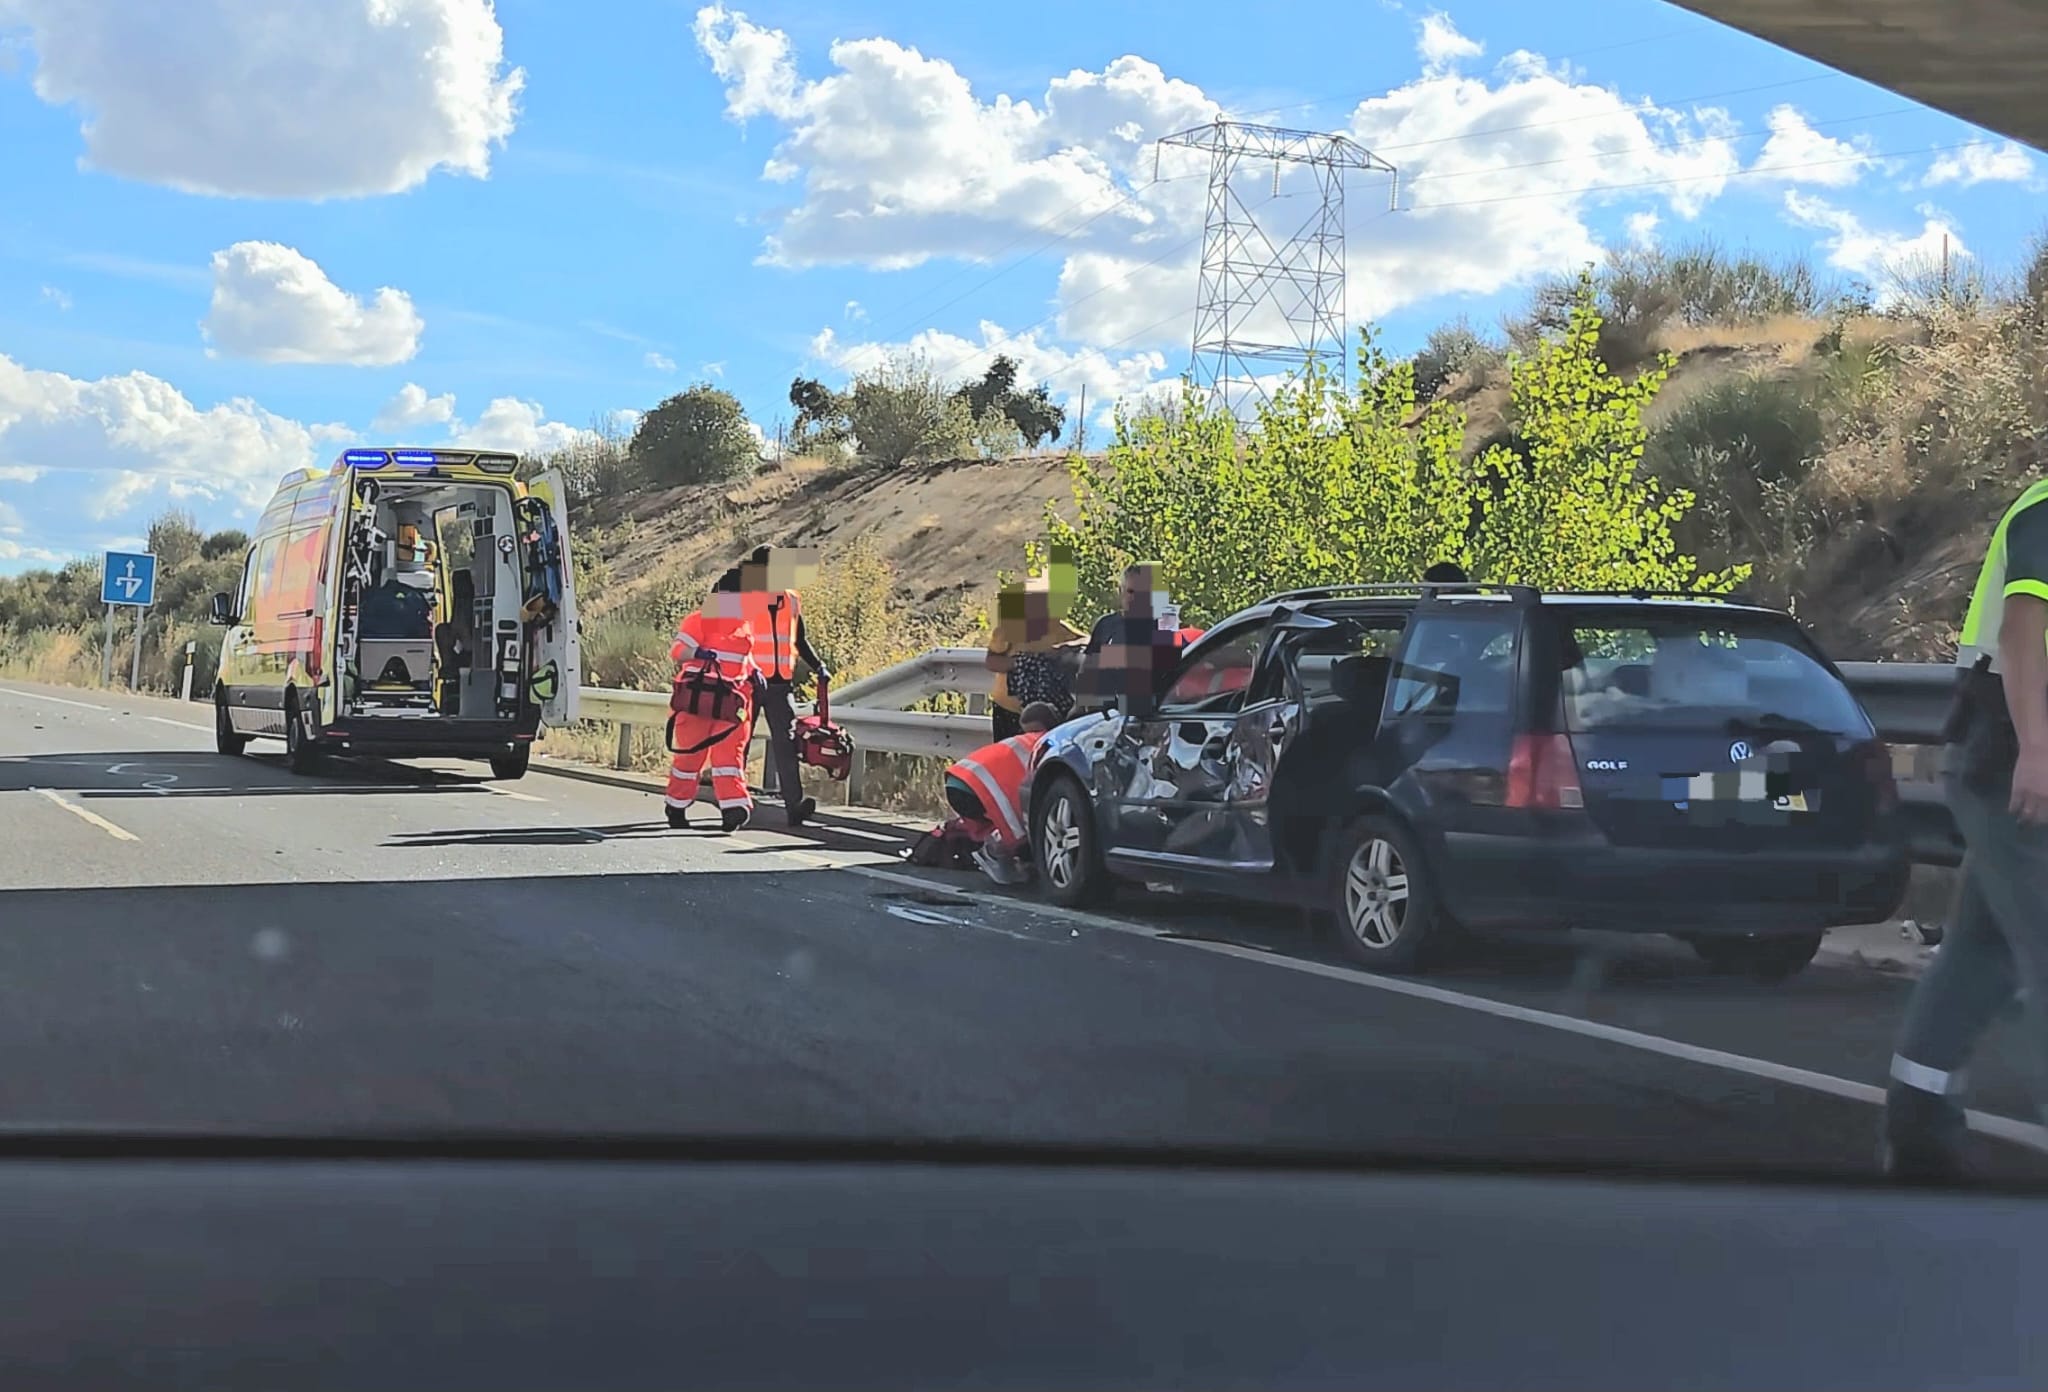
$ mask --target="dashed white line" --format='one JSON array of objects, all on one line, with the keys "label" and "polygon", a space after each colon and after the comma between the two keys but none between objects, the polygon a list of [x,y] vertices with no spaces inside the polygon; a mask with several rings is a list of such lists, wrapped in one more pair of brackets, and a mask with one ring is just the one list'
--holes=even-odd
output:
[{"label": "dashed white line", "polygon": [[0,694],[9,695],[25,700],[46,702],[90,710],[101,713],[110,713],[108,708],[100,705],[72,700],[9,688],[0,687]]},{"label": "dashed white line", "polygon": [[535,803],[543,803],[547,800],[539,796],[500,786],[490,783],[482,783],[484,790],[495,795],[521,801]]},{"label": "dashed white line", "polygon": [[[1884,1088],[1806,1069],[1699,1046],[1602,1023],[1467,994],[1408,980],[1211,940],[1163,936],[1165,931],[1097,914],[950,886],[872,866],[846,864],[805,856],[818,865],[893,884],[942,892],[988,906],[1003,907],[1351,984],[1591,1038],[1653,1054],[1722,1069],[1868,1104],[1883,1105]],[[1971,1130],[2048,1154],[2048,1127],[1975,1110],[1966,1113]]]},{"label": "dashed white line", "polygon": [[203,733],[214,733],[214,727],[157,716],[146,716],[145,719],[152,722]]},{"label": "dashed white line", "polygon": [[140,841],[138,837],[95,813],[69,801],[52,789],[37,788],[32,790],[57,806],[103,831],[118,840],[130,842]]}]

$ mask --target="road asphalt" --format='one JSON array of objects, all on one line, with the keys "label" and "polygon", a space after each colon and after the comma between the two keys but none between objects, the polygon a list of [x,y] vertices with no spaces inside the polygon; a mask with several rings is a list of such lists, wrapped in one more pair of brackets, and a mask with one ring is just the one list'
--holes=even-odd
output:
[{"label": "road asphalt", "polygon": [[[1492,1163],[1553,1162],[1756,1173],[1872,1174],[1878,1096],[1908,981],[1836,960],[1775,986],[1711,975],[1685,949],[1648,935],[1486,942],[1420,981],[1373,978],[1351,970],[1290,915],[1173,898],[1127,894],[1103,914],[1064,914],[964,875],[904,869],[899,825],[835,812],[793,834],[771,808],[742,835],[669,831],[651,791],[541,774],[491,783],[480,764],[334,761],[320,777],[295,777],[263,741],[239,759],[214,754],[208,706],[0,681],[0,1088],[0,1129],[135,1128],[323,1135],[488,1130],[1246,1149]],[[2038,1184],[2048,1167],[2009,1021],[1993,1033],[1975,1070],[1979,1161],[1993,1177]]]}]

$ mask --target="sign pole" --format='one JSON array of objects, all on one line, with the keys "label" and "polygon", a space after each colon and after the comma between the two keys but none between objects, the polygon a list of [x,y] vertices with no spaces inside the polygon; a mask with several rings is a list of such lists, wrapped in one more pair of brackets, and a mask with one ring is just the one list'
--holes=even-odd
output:
[{"label": "sign pole", "polygon": [[139,691],[140,675],[144,633],[147,613],[146,609],[138,607],[131,667],[130,691]]},{"label": "sign pole", "polygon": [[103,655],[101,677],[101,683],[103,687],[111,685],[112,673],[112,659],[115,619],[115,606],[109,602],[106,607],[106,625],[103,643]]}]

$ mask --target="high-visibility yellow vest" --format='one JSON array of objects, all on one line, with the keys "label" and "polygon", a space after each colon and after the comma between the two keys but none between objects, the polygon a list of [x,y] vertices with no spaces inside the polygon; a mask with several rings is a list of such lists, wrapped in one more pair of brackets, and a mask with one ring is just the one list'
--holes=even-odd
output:
[{"label": "high-visibility yellow vest", "polygon": [[1973,668],[1980,659],[1988,656],[1992,673],[2002,670],[1998,652],[2004,600],[2014,594],[2029,594],[2048,601],[2048,584],[2029,579],[2008,581],[2006,543],[2010,525],[2023,511],[2048,501],[2048,479],[2031,485],[2002,517],[1994,533],[1963,624],[1956,662],[1960,668]]}]

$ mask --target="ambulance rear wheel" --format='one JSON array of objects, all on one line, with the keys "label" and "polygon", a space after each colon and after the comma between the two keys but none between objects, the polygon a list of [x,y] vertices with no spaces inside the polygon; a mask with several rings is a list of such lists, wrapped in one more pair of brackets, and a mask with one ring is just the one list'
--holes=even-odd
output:
[{"label": "ambulance rear wheel", "polygon": [[229,709],[224,696],[218,696],[215,701],[215,731],[217,752],[226,756],[239,756],[245,752],[250,737],[235,731],[231,719]]},{"label": "ambulance rear wheel", "polygon": [[287,692],[285,707],[285,723],[286,761],[288,767],[295,774],[310,775],[320,771],[322,753],[312,732],[309,713],[302,709],[296,692]]},{"label": "ambulance rear wheel", "polygon": [[529,769],[532,745],[528,744],[519,744],[511,752],[491,756],[489,761],[494,779],[506,781],[515,781],[524,777]]}]

